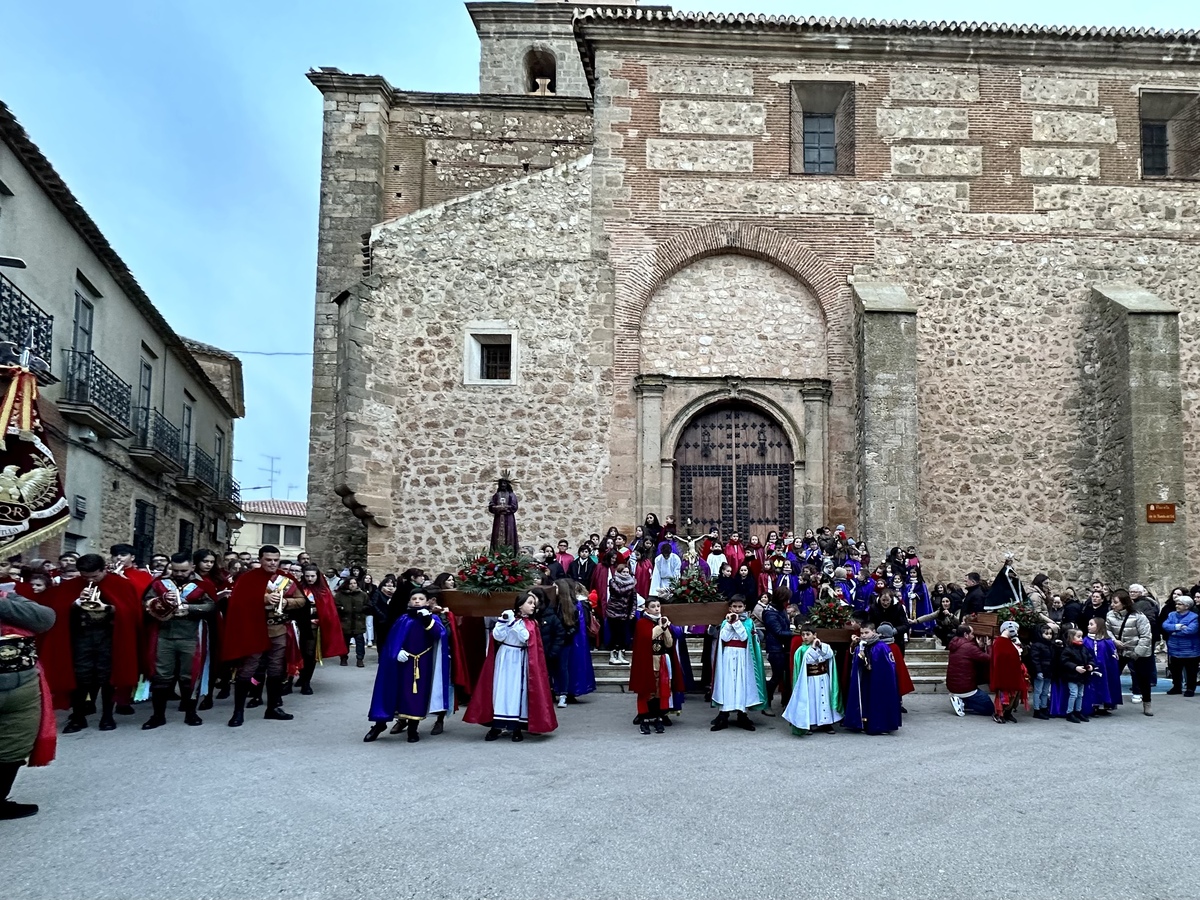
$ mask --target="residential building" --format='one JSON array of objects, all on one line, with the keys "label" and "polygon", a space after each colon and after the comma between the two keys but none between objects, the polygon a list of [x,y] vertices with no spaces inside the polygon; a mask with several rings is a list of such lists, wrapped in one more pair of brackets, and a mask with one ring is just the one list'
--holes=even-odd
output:
[{"label": "residential building", "polygon": [[115,542],[133,542],[142,561],[151,553],[224,547],[239,513],[239,488],[231,473],[234,421],[244,415],[241,364],[234,355],[175,333],[117,253],[6,105],[0,103],[0,255],[23,258],[28,268],[0,268],[0,339],[23,346],[32,332],[34,350],[51,368],[41,387],[41,411],[73,516],[65,536],[39,552],[56,556],[61,549],[106,553]]},{"label": "residential building", "polygon": [[241,501],[243,521],[233,535],[232,549],[239,553],[248,552],[256,556],[260,547],[264,545],[272,545],[279,548],[283,558],[293,559],[305,548],[307,506],[306,502],[285,500],[268,499]]}]

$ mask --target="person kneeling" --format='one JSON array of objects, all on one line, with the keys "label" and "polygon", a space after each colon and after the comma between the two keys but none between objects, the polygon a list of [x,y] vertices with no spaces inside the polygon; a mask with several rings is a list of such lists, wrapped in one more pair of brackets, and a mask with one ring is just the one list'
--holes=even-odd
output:
[{"label": "person kneeling", "polygon": [[733,595],[728,605],[728,613],[721,625],[716,646],[713,670],[712,704],[720,710],[711,727],[712,732],[728,728],[730,712],[737,712],[736,724],[745,730],[754,731],[755,727],[746,712],[763,707],[766,695],[763,660],[752,622],[747,615],[745,600],[741,595]]}]

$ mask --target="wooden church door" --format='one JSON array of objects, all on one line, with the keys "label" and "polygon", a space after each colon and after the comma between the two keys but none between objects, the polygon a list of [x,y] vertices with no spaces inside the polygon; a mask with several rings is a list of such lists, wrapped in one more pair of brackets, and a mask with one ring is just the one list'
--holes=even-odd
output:
[{"label": "wooden church door", "polygon": [[724,536],[737,529],[746,543],[752,532],[764,537],[768,530],[792,528],[793,452],[783,428],[774,419],[746,404],[724,404],[706,409],[688,424],[679,440],[675,453],[675,511],[680,533],[686,532],[685,520],[693,519],[692,534],[703,534],[716,525]]}]

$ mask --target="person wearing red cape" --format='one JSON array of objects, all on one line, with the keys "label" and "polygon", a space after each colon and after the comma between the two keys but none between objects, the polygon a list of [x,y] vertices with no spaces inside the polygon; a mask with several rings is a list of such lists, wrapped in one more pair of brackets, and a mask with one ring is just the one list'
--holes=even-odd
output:
[{"label": "person wearing red cape", "polygon": [[58,585],[41,595],[56,614],[56,624],[40,638],[39,648],[56,708],[72,709],[63,733],[75,733],[87,727],[87,715],[94,710],[95,700],[101,700],[100,731],[116,729],[113,713],[117,693],[130,698],[140,676],[139,654],[142,605],[129,580],[106,571],[105,559],[97,554],[86,554],[77,561],[81,576]]},{"label": "person wearing red cape", "polygon": [[537,623],[532,619],[538,603],[537,595],[527,592],[519,595],[514,609],[505,610],[492,629],[491,646],[463,719],[467,723],[490,726],[484,740],[495,741],[507,730],[511,731],[513,742],[522,742],[524,729],[534,734],[547,734],[558,728],[549,678]]},{"label": "person wearing red cape", "polygon": [[222,645],[222,657],[228,661],[238,661],[234,690],[235,709],[228,723],[229,727],[240,727],[244,721],[244,712],[252,681],[262,661],[266,663],[266,680],[267,700],[264,719],[290,721],[295,717],[282,709],[282,688],[285,677],[290,635],[294,645],[294,634],[288,618],[288,612],[305,606],[307,601],[291,578],[281,573],[279,548],[265,544],[259,551],[260,566],[242,574],[236,581],[229,599]]},{"label": "person wearing red cape", "polygon": [[317,650],[319,646],[321,659],[342,657],[348,653],[348,646],[342,631],[334,598],[325,576],[314,563],[302,564],[300,590],[308,605],[298,620],[302,641],[310,646],[302,647],[303,665],[297,682],[301,695],[313,695],[311,681],[317,661]]},{"label": "person wearing red cape", "polygon": [[642,734],[649,734],[652,726],[657,734],[663,734],[668,712],[674,707],[674,696],[685,691],[683,673],[669,619],[661,613],[661,601],[655,596],[647,600],[643,614],[638,618],[635,628],[629,684],[629,690],[637,695],[637,715],[634,722],[639,725]]},{"label": "person wearing red cape", "polygon": [[0,594],[0,820],[22,818],[38,813],[38,805],[9,801],[8,794],[22,765],[46,766],[54,759],[56,746],[55,722],[50,692],[42,665],[38,662],[35,635],[48,631],[55,622],[55,612],[48,607],[16,595]]},{"label": "person wearing red cape", "polygon": [[224,608],[227,601],[228,591],[223,573],[217,565],[217,558],[213,551],[205,548],[194,551],[193,557],[196,573],[206,594],[215,601],[215,610],[208,624],[208,662],[207,685],[195,708],[201,711],[212,708],[214,691],[221,674],[220,649],[219,637],[223,628]]},{"label": "person wearing red cape", "polygon": [[994,719],[997,723],[1016,722],[1015,709],[1018,703],[1023,703],[1028,709],[1028,678],[1016,641],[1020,626],[1014,621],[1005,621],[1000,628],[1000,634],[992,643],[989,685],[994,694]]}]

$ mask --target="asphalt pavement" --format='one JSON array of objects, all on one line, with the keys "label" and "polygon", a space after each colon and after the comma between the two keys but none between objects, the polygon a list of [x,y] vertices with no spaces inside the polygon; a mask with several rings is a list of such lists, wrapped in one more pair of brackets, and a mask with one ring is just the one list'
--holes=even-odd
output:
[{"label": "asphalt pavement", "polygon": [[782,720],[753,715],[759,730],[709,733],[710,711],[694,696],[666,734],[643,736],[632,723],[634,700],[622,694],[592,695],[561,713],[559,731],[518,744],[483,742],[484,729],[448,719],[445,734],[410,745],[399,735],[362,743],[374,668],[318,668],[314,697],[288,696],[293,722],[267,721],[254,709],[241,729],[228,729],[229,700],[206,713],[203,727],[187,728],[174,710],[168,726],[144,733],[145,704],[113,732],[60,736],[58,761],[46,769],[21,771],[13,797],[43,805],[35,818],[0,824],[5,900],[17,898],[424,898],[767,898],[820,895],[838,898],[1199,898],[1195,756],[1200,729],[1200,700],[1155,696],[1153,720],[1127,703],[1113,718],[1080,725],[1029,720],[1001,726],[988,719],[954,716],[945,695],[909,696],[904,726],[895,736],[829,735],[793,737]]}]

